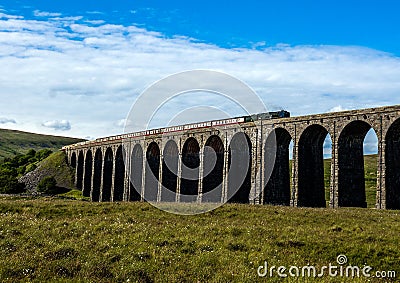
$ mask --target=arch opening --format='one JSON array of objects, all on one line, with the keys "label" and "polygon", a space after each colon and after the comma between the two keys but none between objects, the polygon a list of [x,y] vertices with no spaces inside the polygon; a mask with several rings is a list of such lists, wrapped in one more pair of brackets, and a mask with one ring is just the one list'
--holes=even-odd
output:
[{"label": "arch opening", "polygon": [[103,178],[103,186],[101,196],[101,200],[104,201],[110,201],[111,199],[112,180],[113,166],[113,153],[111,148],[107,148],[104,159]]},{"label": "arch opening", "polygon": [[223,177],[224,155],[224,146],[222,141],[219,136],[214,135],[209,137],[205,144],[203,156],[203,165],[204,171],[206,175],[203,177],[203,181],[202,202],[212,202],[217,203],[221,202],[222,198]]},{"label": "arch opening", "polygon": [[242,132],[234,134],[229,146],[228,157],[228,193],[227,197],[229,203],[249,203],[250,199],[251,183],[251,178],[252,156],[251,158],[252,145],[248,135]]},{"label": "arch opening", "polygon": [[342,131],[340,134],[338,142],[338,205],[344,207],[367,207],[364,158],[364,141],[367,134],[371,127],[369,124],[363,121],[358,120],[349,123]]},{"label": "arch opening", "polygon": [[179,153],[177,145],[174,140],[169,140],[166,144],[164,148],[163,154],[162,175],[162,184],[161,197],[161,201],[170,202],[174,202],[176,199],[177,183],[177,179],[178,163]]},{"label": "arch opening", "polygon": [[147,162],[146,161],[145,182],[145,187],[144,196],[147,201],[157,201],[158,188],[159,178],[160,154],[160,150],[158,145],[156,142],[152,142],[148,147],[146,154],[146,158]]},{"label": "arch opening", "polygon": [[77,157],[76,159],[76,154],[74,151],[71,156],[70,166],[75,169],[76,167]]},{"label": "arch opening", "polygon": [[182,176],[181,179],[180,198],[182,202],[193,202],[197,200],[198,194],[199,177],[200,155],[200,148],[197,140],[191,137],[192,138],[187,139],[183,147],[182,154],[182,167],[181,172]]},{"label": "arch opening", "polygon": [[95,155],[94,163],[93,182],[93,188],[91,197],[92,201],[96,201],[96,202],[100,200],[100,192],[101,184],[102,172],[103,160],[101,149],[97,149]]},{"label": "arch opening", "polygon": [[400,209],[400,118],[391,125],[387,133],[385,140],[385,154],[386,176],[385,184],[386,186],[386,209]]},{"label": "arch opening", "polygon": [[83,188],[83,196],[88,197],[90,197],[91,188],[92,184],[92,172],[93,158],[91,150],[88,150],[86,154],[85,163],[84,177]]},{"label": "arch opening", "polygon": [[[277,128],[267,138],[265,146],[264,163],[264,171],[271,167],[270,162],[274,162],[272,172],[269,177],[265,172],[264,177],[264,186],[263,204],[280,205],[290,205],[290,179],[289,150],[289,146],[292,139],[288,131],[282,128]],[[271,155],[275,153],[275,158]]]},{"label": "arch opening", "polygon": [[378,138],[376,133],[372,127],[367,133],[364,142],[363,146],[364,160],[365,181],[366,199],[367,207],[372,208],[377,207],[377,189],[378,157],[377,152],[378,154]]},{"label": "arch opening", "polygon": [[84,156],[83,151],[80,151],[78,157],[77,168],[76,185],[77,189],[82,191],[83,189],[83,181],[84,163]]},{"label": "arch opening", "polygon": [[115,161],[114,184],[114,188],[113,201],[121,201],[123,200],[124,190],[125,170],[124,157],[124,150],[122,146],[119,146],[116,153]]},{"label": "arch opening", "polygon": [[323,145],[328,133],[328,132],[322,125],[311,125],[305,129],[300,138],[298,148],[298,196],[297,205],[307,207],[326,207],[324,172],[324,158]]},{"label": "arch opening", "polygon": [[331,198],[333,195],[331,196],[331,176],[332,146],[332,139],[330,134],[328,133],[325,139],[323,146],[324,166],[324,175],[325,195],[325,199],[327,203],[327,206],[331,205],[330,204]]},{"label": "arch opening", "polygon": [[143,152],[142,148],[140,144],[136,144],[133,149],[131,156],[130,188],[129,197],[129,201],[141,201],[142,183],[143,160]]}]

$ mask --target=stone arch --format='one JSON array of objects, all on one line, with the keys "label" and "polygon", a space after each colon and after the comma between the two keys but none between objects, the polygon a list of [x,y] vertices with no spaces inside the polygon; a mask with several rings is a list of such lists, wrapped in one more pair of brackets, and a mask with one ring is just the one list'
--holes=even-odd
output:
[{"label": "stone arch", "polygon": [[158,144],[155,142],[151,142],[147,149],[146,156],[146,160],[145,183],[145,187],[144,196],[147,201],[157,201],[158,187],[159,178],[160,156],[160,150]]},{"label": "stone arch", "polygon": [[191,137],[185,141],[182,151],[182,168],[181,172],[182,174],[180,190],[181,198],[181,202],[192,202],[197,200],[198,192],[199,177],[200,157],[200,149],[199,144],[195,138]]},{"label": "stone arch", "polygon": [[76,173],[77,171],[76,180],[76,185],[77,189],[82,191],[83,189],[83,182],[84,164],[84,155],[83,151],[80,151],[78,155],[77,168]]},{"label": "stone arch", "polygon": [[204,172],[203,183],[203,191],[202,202],[212,202],[216,203],[221,202],[222,197],[223,179],[224,157],[224,146],[222,141],[220,137],[216,135],[211,135],[207,140],[205,144],[203,156],[203,168]]},{"label": "stone arch", "polygon": [[163,151],[162,177],[161,201],[172,202],[176,201],[177,181],[178,163],[179,153],[178,146],[174,140],[169,140],[166,144]]},{"label": "stone arch", "polygon": [[106,150],[104,158],[103,179],[103,186],[101,196],[102,194],[101,200],[104,201],[110,201],[111,199],[112,182],[113,174],[113,152],[111,147],[110,147]]},{"label": "stone arch", "polygon": [[251,188],[251,175],[252,159],[251,155],[252,149],[252,145],[250,139],[247,134],[242,132],[237,132],[233,137],[230,142],[229,148],[228,159],[228,193],[227,197],[229,202],[234,203],[249,203],[249,199]]},{"label": "stone arch", "polygon": [[338,141],[338,205],[344,207],[367,207],[365,187],[364,156],[363,143],[366,135],[371,128],[371,125],[364,121],[359,120],[355,120],[346,125],[340,133]]},{"label": "stone arch", "polygon": [[83,196],[88,197],[90,197],[90,195],[92,184],[92,174],[93,158],[92,151],[89,149],[86,153],[85,161],[85,165],[83,187]]},{"label": "stone arch", "polygon": [[101,183],[102,175],[103,157],[101,149],[100,148],[96,150],[95,154],[94,163],[93,182],[93,188],[91,197],[92,201],[99,201],[100,199],[100,195]]},{"label": "stone arch", "polygon": [[76,154],[74,151],[71,155],[70,166],[75,169],[77,164],[77,159]]},{"label": "stone arch", "polygon": [[298,145],[298,184],[297,205],[307,207],[326,207],[324,176],[324,164],[323,145],[328,133],[327,129],[320,125],[316,124],[307,127],[303,132],[300,137]]},{"label": "stone arch", "polygon": [[142,184],[143,158],[143,152],[142,148],[140,144],[136,144],[132,150],[131,159],[130,185],[130,189],[129,198],[130,201],[140,201],[141,199]]},{"label": "stone arch", "polygon": [[122,201],[123,199],[124,191],[125,171],[124,154],[125,150],[121,144],[117,149],[115,157],[115,161],[114,182],[114,188],[113,201]]},{"label": "stone arch", "polygon": [[400,209],[400,119],[396,119],[390,126],[385,138],[385,164],[386,170],[385,174],[386,194],[386,209]]},{"label": "stone arch", "polygon": [[[282,128],[275,128],[268,136],[265,144],[264,159],[264,183],[265,185],[263,199],[263,204],[280,205],[290,205],[290,186],[289,151],[289,147],[292,137],[286,129]],[[270,162],[274,162],[272,172],[270,176],[267,172],[271,166]],[[275,154],[275,158],[271,155],[271,154]]]}]

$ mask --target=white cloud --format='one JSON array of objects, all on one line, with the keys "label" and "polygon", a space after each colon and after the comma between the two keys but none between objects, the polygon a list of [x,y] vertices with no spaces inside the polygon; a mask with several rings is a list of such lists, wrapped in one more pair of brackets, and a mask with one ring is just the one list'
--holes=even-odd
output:
[{"label": "white cloud", "polygon": [[122,119],[118,120],[115,124],[117,127],[122,127],[120,128],[124,127],[125,123],[126,123],[126,119]]},{"label": "white cloud", "polygon": [[377,136],[374,130],[372,129],[370,129],[370,130],[367,134],[364,141],[364,154],[376,154],[378,151],[378,141]]},{"label": "white cloud", "polygon": [[0,9],[0,14],[0,19],[20,19],[24,18],[22,16],[10,15],[3,13],[1,11],[6,11],[2,9]]},{"label": "white cloud", "polygon": [[42,123],[42,126],[48,128],[55,129],[53,130],[67,131],[71,129],[71,126],[69,121],[65,120],[57,121],[59,120],[53,120],[51,121],[47,121]]},{"label": "white cloud", "polygon": [[259,41],[261,42],[256,42],[251,44],[252,48],[254,49],[258,49],[264,47],[262,48],[266,48],[267,44],[265,41]]},{"label": "white cloud", "polygon": [[350,109],[345,108],[340,105],[338,105],[334,107],[329,110],[328,112],[338,112],[348,110]]},{"label": "white cloud", "polygon": [[[160,33],[133,26],[87,23],[80,17],[63,18],[55,15],[46,15],[43,20],[27,20],[7,14],[0,19],[0,65],[5,67],[0,69],[1,86],[0,91],[0,108],[5,116],[17,118],[17,129],[46,133],[56,127],[41,128],[42,121],[54,121],[63,116],[74,125],[69,134],[79,137],[97,137],[121,133],[121,128],[116,121],[127,115],[132,104],[140,93],[155,81],[173,73],[193,69],[211,69],[225,72],[240,79],[252,87],[271,108],[275,105],[288,110],[294,115],[308,114],[339,110],[400,104],[400,59],[392,55],[363,47],[351,46],[298,46],[280,45],[259,50],[249,49],[227,49],[197,41],[184,36],[167,37]],[[46,21],[46,17],[50,17],[52,21]],[[40,15],[46,12],[36,11]]]},{"label": "white cloud", "polygon": [[0,124],[7,124],[11,123],[12,124],[16,124],[16,121],[13,119],[6,118],[2,117],[0,117]]},{"label": "white cloud", "polygon": [[57,17],[61,16],[61,13],[54,13],[48,12],[37,10],[36,10],[33,12],[34,16],[39,17]]},{"label": "white cloud", "polygon": [[96,25],[100,25],[105,23],[105,21],[103,20],[85,20],[85,22],[91,24]]}]

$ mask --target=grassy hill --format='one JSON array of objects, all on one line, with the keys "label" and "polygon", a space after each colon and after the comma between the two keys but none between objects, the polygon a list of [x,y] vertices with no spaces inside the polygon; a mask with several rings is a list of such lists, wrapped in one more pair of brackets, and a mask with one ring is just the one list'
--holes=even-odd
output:
[{"label": "grassy hill", "polygon": [[[30,199],[18,199],[0,196],[0,282],[244,282],[398,282],[399,277],[380,279],[372,277],[376,271],[395,271],[400,275],[400,236],[399,211],[348,208],[332,209],[321,209],[229,204],[207,213],[193,216],[174,215],[159,210],[146,203],[94,203],[79,201],[59,200],[51,198]],[[267,260],[269,266],[315,266],[319,271],[328,264],[337,265],[337,257],[342,254],[347,256],[348,264],[343,266],[371,266],[370,278],[329,277],[327,270],[322,278],[279,278],[275,270],[273,278],[258,278],[257,268]]]},{"label": "grassy hill", "polygon": [[46,135],[37,134],[13,130],[0,129],[0,162],[5,158],[9,158],[14,156],[17,154],[25,154],[29,149],[33,149],[37,151],[43,149],[49,149],[53,151],[57,151],[63,146],[75,143],[82,141],[82,139],[71,138],[65,137]]}]

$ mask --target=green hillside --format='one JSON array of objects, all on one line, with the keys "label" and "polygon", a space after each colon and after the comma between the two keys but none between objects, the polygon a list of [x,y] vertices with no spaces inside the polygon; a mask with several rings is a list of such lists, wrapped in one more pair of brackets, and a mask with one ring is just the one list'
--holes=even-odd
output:
[{"label": "green hillside", "polygon": [[43,149],[49,149],[53,151],[56,151],[60,149],[64,146],[82,141],[82,139],[71,138],[65,137],[46,135],[37,134],[13,130],[0,129],[0,161],[4,160],[4,158],[9,158],[14,156],[17,154],[23,154],[27,153],[29,149],[33,149],[37,151]]}]

